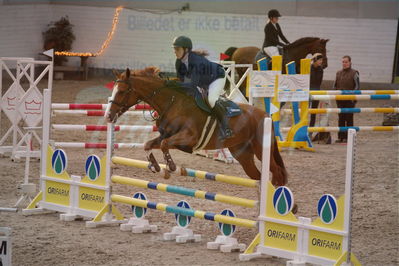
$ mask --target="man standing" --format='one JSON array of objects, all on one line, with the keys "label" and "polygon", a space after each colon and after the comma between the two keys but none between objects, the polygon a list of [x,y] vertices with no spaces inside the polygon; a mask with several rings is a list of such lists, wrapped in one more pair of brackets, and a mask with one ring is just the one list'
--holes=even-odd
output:
[{"label": "man standing", "polygon": [[[342,57],[342,70],[337,72],[335,81],[333,89],[338,90],[359,90],[359,71],[352,69],[351,57],[347,55]],[[353,126],[353,113],[339,113],[338,116],[339,116],[338,127],[348,127]],[[354,108],[357,101],[345,101],[337,100],[336,102],[338,108]],[[335,142],[342,143],[347,143],[347,131],[343,132],[338,132],[338,140]]]}]

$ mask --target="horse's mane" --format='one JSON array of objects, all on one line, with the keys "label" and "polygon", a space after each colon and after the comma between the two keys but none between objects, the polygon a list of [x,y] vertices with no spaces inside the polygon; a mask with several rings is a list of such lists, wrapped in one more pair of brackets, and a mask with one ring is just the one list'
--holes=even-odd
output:
[{"label": "horse's mane", "polygon": [[320,40],[320,38],[316,37],[305,37],[301,38],[292,43],[291,43],[284,48],[295,48],[302,45],[306,43],[313,42],[317,40]]},{"label": "horse's mane", "polygon": [[[136,70],[132,70],[131,73],[132,76],[140,78],[155,78],[160,80],[161,81],[165,81],[160,75],[160,70],[159,68],[154,66],[150,66],[143,69]],[[181,90],[181,88],[177,83],[175,84],[172,83],[171,85],[166,85],[163,89],[168,89],[182,96],[184,96],[192,100],[193,100],[193,97],[188,96],[185,92]]]},{"label": "horse's mane", "polygon": [[201,49],[195,49],[197,50],[192,50],[192,52],[198,55],[206,57],[207,56],[209,56],[209,52],[205,50]]},{"label": "horse's mane", "polygon": [[160,69],[159,68],[154,66],[149,66],[151,67],[146,67],[145,69],[133,70],[131,71],[131,75],[136,76],[147,77],[151,77],[151,76],[160,78],[159,73],[160,73]]}]

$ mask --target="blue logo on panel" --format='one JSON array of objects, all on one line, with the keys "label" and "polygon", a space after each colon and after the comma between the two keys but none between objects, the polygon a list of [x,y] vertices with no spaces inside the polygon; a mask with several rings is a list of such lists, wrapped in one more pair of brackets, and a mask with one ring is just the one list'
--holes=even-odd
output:
[{"label": "blue logo on panel", "polygon": [[[184,228],[188,227],[191,221],[191,216],[187,216],[180,214],[175,214],[175,218],[178,225],[179,226],[183,228]],[[188,202],[184,201],[180,201],[177,203],[177,207],[189,209],[191,209],[191,207]]]},{"label": "blue logo on panel", "polygon": [[331,224],[336,218],[338,209],[337,208],[337,202],[335,198],[335,197],[330,194],[324,194],[319,200],[317,209],[318,215],[322,222],[326,224]]},{"label": "blue logo on panel", "polygon": [[85,167],[85,171],[86,175],[90,180],[94,181],[99,177],[101,170],[100,162],[100,158],[98,156],[94,155],[90,155],[90,157],[89,155],[86,161]]},{"label": "blue logo on panel", "polygon": [[[147,209],[147,208],[140,207],[136,206],[132,206],[133,217],[134,216],[136,218],[142,218],[146,215]],[[133,195],[134,200],[135,199],[138,199],[147,201],[147,198],[145,194],[140,192],[138,192]]]},{"label": "blue logo on panel", "polygon": [[[220,231],[224,236],[228,236],[228,237],[233,235],[236,229],[236,227],[235,225],[220,223],[218,223],[218,226]],[[224,215],[230,217],[236,217],[236,216],[233,211],[229,209],[225,209],[219,214]]]},{"label": "blue logo on panel", "polygon": [[51,165],[53,170],[56,174],[60,174],[62,173],[66,170],[67,166],[67,156],[64,150],[60,149],[58,149],[54,151],[54,152],[51,159]]},{"label": "blue logo on panel", "polygon": [[274,193],[273,198],[273,204],[275,211],[279,214],[283,216],[289,213],[292,209],[294,204],[294,200],[293,195],[291,191],[288,187],[283,186],[279,187],[278,187]]}]

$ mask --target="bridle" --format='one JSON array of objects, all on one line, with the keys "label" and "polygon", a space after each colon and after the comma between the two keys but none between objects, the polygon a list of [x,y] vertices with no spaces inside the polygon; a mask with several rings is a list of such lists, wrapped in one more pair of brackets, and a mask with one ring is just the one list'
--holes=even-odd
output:
[{"label": "bridle", "polygon": [[129,94],[133,89],[133,88],[130,83],[131,82],[119,79],[115,81],[115,84],[120,83],[124,83],[128,85],[128,89],[122,92],[119,91],[119,93],[123,94],[123,98],[122,98],[121,102],[117,102],[114,100],[110,100],[109,103],[117,105],[120,109],[118,113],[117,112],[118,116],[126,111],[131,107],[129,106],[128,106],[127,102]]},{"label": "bridle", "polygon": [[[133,91],[133,87],[129,80],[128,81],[119,79],[115,81],[115,84],[120,83],[124,83],[128,85],[128,86],[127,90],[118,92],[123,94],[123,99],[119,102],[114,101],[116,100],[110,100],[109,103],[117,105],[120,109],[117,113],[118,118],[122,113],[123,113],[128,110],[131,106],[128,106],[127,102],[128,100],[129,93]],[[167,107],[163,113],[162,114],[158,114],[158,117],[156,117],[152,114],[156,111],[151,112],[151,116],[153,120],[153,121],[162,119],[163,117],[171,107],[175,100],[175,96],[173,96]],[[157,88],[159,89],[154,90],[151,95],[147,97],[143,96],[145,102],[149,103],[148,99],[149,100],[156,96],[158,92],[159,92],[161,88]],[[136,104],[142,101],[143,100],[139,100]],[[145,109],[144,111],[143,109],[143,115],[144,113]]]}]

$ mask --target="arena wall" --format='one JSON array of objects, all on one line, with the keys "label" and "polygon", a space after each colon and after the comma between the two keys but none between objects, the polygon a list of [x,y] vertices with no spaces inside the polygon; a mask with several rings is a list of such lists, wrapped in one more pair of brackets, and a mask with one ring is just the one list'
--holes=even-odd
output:
[{"label": "arena wall", "polygon": [[[193,39],[196,48],[209,50],[211,59],[217,60],[220,53],[230,46],[261,46],[264,36],[263,29],[266,22],[264,15],[244,15],[221,13],[190,12],[163,14],[144,12],[128,9],[124,9],[121,14],[119,24],[114,37],[109,47],[102,56],[89,59],[89,65],[93,68],[104,69],[140,68],[151,65],[156,65],[166,72],[174,72],[174,56],[171,44],[172,37],[183,34],[189,36]],[[360,71],[361,81],[390,83],[392,79],[393,65],[397,32],[397,20],[393,19],[323,18],[325,17],[284,16],[280,23],[287,38],[292,42],[300,37],[313,36],[330,39],[327,46],[328,50],[329,67],[325,71],[325,80],[334,80],[336,70],[341,68],[340,60],[343,55],[348,54],[353,57],[353,66]],[[114,8],[65,5],[3,5],[0,9],[0,21],[3,26],[0,30],[0,35],[8,37],[0,39],[0,56],[35,56],[41,51],[42,43],[41,33],[50,21],[58,20],[62,16],[68,15],[73,26],[76,37],[73,50],[79,52],[96,52],[101,46],[111,27]],[[79,64],[78,58],[70,58],[69,65]]]}]

